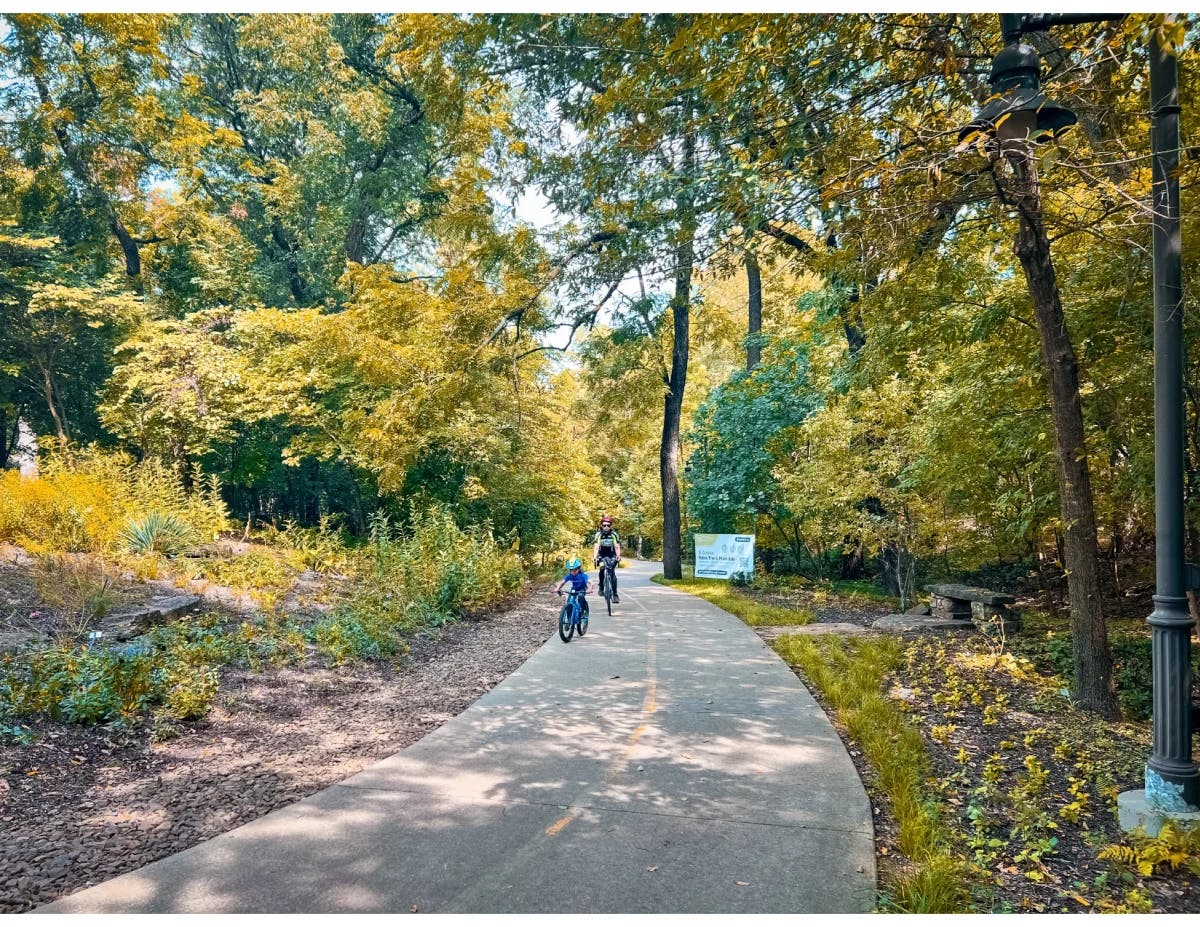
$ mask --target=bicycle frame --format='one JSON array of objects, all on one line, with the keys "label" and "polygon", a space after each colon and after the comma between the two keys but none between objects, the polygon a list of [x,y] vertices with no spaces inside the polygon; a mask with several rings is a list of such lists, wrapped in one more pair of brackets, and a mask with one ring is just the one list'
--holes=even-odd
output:
[{"label": "bicycle frame", "polygon": [[598,591],[603,591],[604,575],[605,571],[609,572],[610,581],[618,562],[618,558],[614,557],[600,557],[600,581],[598,584]]},{"label": "bicycle frame", "polygon": [[583,613],[581,602],[581,592],[571,591],[559,617],[559,636],[565,642],[569,642],[577,631],[581,638],[586,632],[588,622]]}]

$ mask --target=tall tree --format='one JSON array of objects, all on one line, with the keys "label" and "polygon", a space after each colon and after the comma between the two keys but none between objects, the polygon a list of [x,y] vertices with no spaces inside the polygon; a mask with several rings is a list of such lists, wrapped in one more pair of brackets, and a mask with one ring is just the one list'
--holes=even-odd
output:
[{"label": "tall tree", "polygon": [[[144,210],[136,194],[151,163],[150,152],[163,129],[163,115],[151,90],[165,72],[161,38],[167,18],[160,15],[48,14],[8,14],[11,32],[0,59],[11,78],[3,92],[9,110],[17,114],[23,137],[18,144],[25,158],[42,170],[57,170],[54,161],[44,161],[48,149],[55,149],[61,170],[42,185],[43,191],[57,187],[59,214],[52,208],[44,209],[43,222],[52,226],[77,213],[83,222],[105,228],[119,246],[126,275],[141,288]],[[69,182],[57,186],[58,177]]]}]

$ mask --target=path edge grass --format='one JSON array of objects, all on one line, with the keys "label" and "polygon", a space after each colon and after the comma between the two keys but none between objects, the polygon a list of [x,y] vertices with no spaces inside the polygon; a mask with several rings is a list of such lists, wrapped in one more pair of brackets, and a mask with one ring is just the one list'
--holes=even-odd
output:
[{"label": "path edge grass", "polygon": [[741,593],[726,581],[717,579],[696,579],[688,578],[677,580],[667,579],[660,573],[651,576],[651,581],[704,599],[735,616],[751,627],[795,626],[811,624],[816,618],[811,610],[790,608],[765,604]]}]

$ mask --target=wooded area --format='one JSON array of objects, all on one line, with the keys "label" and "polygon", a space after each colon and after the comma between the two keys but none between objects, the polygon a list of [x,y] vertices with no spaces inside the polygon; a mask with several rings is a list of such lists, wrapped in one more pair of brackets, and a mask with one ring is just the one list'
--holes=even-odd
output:
[{"label": "wooded area", "polygon": [[[847,15],[4,15],[0,20],[0,427],[6,464],[22,461],[23,428],[37,434],[40,455],[63,466],[97,453],[166,465],[189,491],[216,491],[237,524],[324,525],[361,538],[378,516],[404,530],[436,505],[534,563],[578,544],[603,510],[615,513],[620,532],[678,579],[691,531],[755,531],[766,567],[819,580],[877,575],[905,601],[925,582],[982,576],[1044,594],[1047,610],[1072,614],[1080,700],[1106,717],[1116,714],[1103,603],[1149,594],[1153,535],[1153,421],[1147,41],[1153,30],[1170,49],[1184,48],[1196,25],[1146,14],[1034,34],[1049,92],[1079,115],[1079,125],[1020,164],[957,138],[988,94],[988,68],[1001,43],[994,14]],[[1186,366],[1188,555],[1200,560],[1200,376]],[[1185,242],[1197,241],[1192,149],[1180,162]],[[514,204],[545,201],[556,222],[539,225]],[[0,503],[0,537],[19,535],[19,518]],[[1195,99],[1195,71],[1182,68],[1181,98]]]}]

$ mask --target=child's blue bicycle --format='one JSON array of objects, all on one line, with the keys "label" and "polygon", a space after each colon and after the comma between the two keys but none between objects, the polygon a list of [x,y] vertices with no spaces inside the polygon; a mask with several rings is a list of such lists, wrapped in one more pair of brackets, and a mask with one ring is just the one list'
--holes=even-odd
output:
[{"label": "child's blue bicycle", "polygon": [[572,591],[567,594],[567,600],[560,613],[558,627],[560,637],[564,643],[569,643],[577,629],[581,637],[585,635],[588,627],[589,618],[587,613],[583,611],[579,592]]}]

